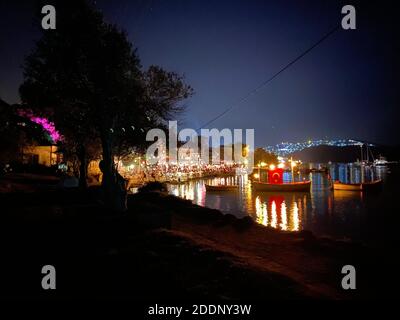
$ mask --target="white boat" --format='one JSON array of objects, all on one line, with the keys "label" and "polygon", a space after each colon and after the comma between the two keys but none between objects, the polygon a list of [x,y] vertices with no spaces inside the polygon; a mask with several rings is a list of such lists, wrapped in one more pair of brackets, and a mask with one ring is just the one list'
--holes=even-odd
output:
[{"label": "white boat", "polygon": [[375,159],[374,164],[374,166],[385,166],[389,163],[386,159],[385,157],[381,156],[380,155],[379,159]]}]

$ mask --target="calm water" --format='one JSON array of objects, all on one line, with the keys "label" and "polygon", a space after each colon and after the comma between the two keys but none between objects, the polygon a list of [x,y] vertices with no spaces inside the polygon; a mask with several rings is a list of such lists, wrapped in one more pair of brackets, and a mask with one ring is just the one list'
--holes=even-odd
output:
[{"label": "calm water", "polygon": [[[392,214],[395,206],[397,211],[398,198],[397,183],[393,183],[398,175],[397,168],[382,167],[371,169],[366,169],[362,173],[360,166],[332,165],[330,171],[332,178],[345,182],[357,182],[380,178],[384,180],[384,185],[382,191],[374,194],[350,191],[330,191],[327,175],[322,173],[312,173],[308,175],[295,175],[294,180],[310,179],[312,182],[311,193],[280,193],[258,192],[253,190],[247,176],[208,179],[193,181],[180,185],[169,185],[169,193],[191,200],[196,204],[220,210],[225,213],[229,213],[239,217],[249,215],[258,223],[275,228],[289,231],[310,230],[320,236],[327,236],[335,238],[346,238],[368,242],[378,243],[383,239],[381,232],[390,221],[380,221],[385,217]],[[204,184],[239,184],[239,191],[215,192],[207,192]],[[293,176],[289,173],[285,173],[284,180],[291,181]]]}]

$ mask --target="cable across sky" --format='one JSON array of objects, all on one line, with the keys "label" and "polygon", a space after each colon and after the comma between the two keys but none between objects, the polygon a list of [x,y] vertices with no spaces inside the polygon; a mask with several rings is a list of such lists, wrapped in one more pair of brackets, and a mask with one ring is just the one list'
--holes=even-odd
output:
[{"label": "cable across sky", "polygon": [[223,116],[241,103],[245,101],[249,98],[254,95],[274,79],[283,72],[293,65],[302,58],[315,48],[330,36],[340,29],[340,25],[335,26],[335,27],[325,34],[317,41],[307,49],[294,59],[292,60],[278,71],[269,78],[254,89],[249,92],[243,97],[238,100],[238,101],[227,108],[221,113],[201,126],[198,130],[207,126]]}]

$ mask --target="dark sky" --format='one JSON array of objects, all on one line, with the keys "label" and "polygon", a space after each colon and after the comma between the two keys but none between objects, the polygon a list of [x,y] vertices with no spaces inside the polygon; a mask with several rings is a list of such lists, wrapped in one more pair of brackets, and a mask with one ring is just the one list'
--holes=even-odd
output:
[{"label": "dark sky", "polygon": [[[125,29],[138,52],[144,67],[155,63],[169,70],[184,74],[188,83],[194,88],[195,94],[187,103],[187,111],[181,119],[184,126],[196,129],[216,116],[248,93],[305,50],[341,21],[341,7],[345,4],[354,4],[357,10],[357,30],[340,30],[331,36],[252,97],[217,120],[209,127],[255,129],[256,145],[263,146],[284,141],[303,141],[310,138],[353,138],[387,144],[398,144],[398,135],[395,120],[399,97],[398,62],[396,56],[399,36],[394,8],[391,2],[379,2],[379,6],[366,5],[366,1],[270,1],[143,0],[137,1],[126,0],[108,1],[97,1],[97,7],[103,11],[107,21],[115,23]],[[19,102],[18,87],[22,80],[21,65],[24,57],[31,49],[40,32],[32,27],[34,2],[1,0],[0,7],[0,96],[9,103]]]}]

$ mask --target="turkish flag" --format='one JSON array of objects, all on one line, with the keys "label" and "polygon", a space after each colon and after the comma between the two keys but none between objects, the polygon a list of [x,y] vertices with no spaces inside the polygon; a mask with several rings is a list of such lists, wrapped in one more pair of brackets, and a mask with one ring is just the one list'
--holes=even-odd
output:
[{"label": "turkish flag", "polygon": [[282,168],[276,168],[276,169],[268,171],[268,182],[274,184],[282,184],[283,182],[283,172],[284,172]]}]

